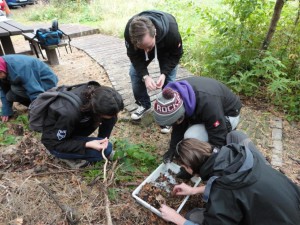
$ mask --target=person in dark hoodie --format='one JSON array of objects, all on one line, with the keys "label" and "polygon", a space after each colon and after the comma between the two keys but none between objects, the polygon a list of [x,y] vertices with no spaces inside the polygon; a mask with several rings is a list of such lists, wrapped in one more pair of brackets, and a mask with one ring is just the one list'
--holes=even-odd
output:
[{"label": "person in dark hoodie", "polygon": [[[124,34],[125,38],[125,42],[127,50],[127,54],[132,64],[131,64],[129,73],[131,78],[133,92],[136,102],[139,106],[138,109],[130,116],[134,120],[139,120],[146,112],[150,110],[151,106],[150,98],[146,90],[152,91],[161,88],[171,81],[175,81],[178,64],[183,52],[182,42],[177,23],[174,17],[168,13],[155,10],[142,12],[132,17],[127,23]],[[160,75],[156,82],[149,73],[147,67],[153,59],[159,62],[160,70]],[[165,133],[169,132],[169,127],[161,130]]]},{"label": "person in dark hoodie", "polygon": [[229,144],[219,149],[215,148],[206,142],[202,142],[196,139],[185,139],[177,146],[177,158],[179,163],[183,165],[190,174],[197,174],[206,182],[206,186],[196,187],[191,187],[183,183],[174,187],[173,192],[177,196],[188,195],[203,194],[203,199],[206,203],[205,208],[196,208],[187,213],[186,219],[166,205],[162,205],[160,209],[163,219],[170,221],[178,225],[222,225],[265,225],[269,224],[280,225],[298,225],[300,220],[300,188],[284,175],[271,167],[257,150],[253,143],[247,141],[247,136],[241,132],[237,131],[233,131],[227,135],[228,141],[238,142]]},{"label": "person in dark hoodie", "polygon": [[[88,165],[88,163],[102,161],[102,150],[105,149],[104,153],[106,157],[112,159],[113,155],[112,144],[107,141],[117,120],[117,115],[124,107],[123,101],[121,95],[111,87],[101,86],[96,82],[92,81],[86,84],[76,86],[70,91],[77,95],[82,101],[82,105],[79,107],[74,106],[70,101],[65,98],[58,98],[49,106],[47,116],[44,122],[41,141],[50,153],[61,159],[66,159],[64,160],[70,167],[79,167]],[[88,137],[97,129],[98,127],[98,133],[97,137]]]},{"label": "person in dark hoodie", "polygon": [[36,58],[28,56],[22,55],[14,54],[12,55],[6,55],[0,57],[0,92],[2,104],[2,111],[1,118],[2,122],[8,121],[9,117],[13,115],[13,111],[12,108],[13,102],[18,102],[28,107],[30,103],[37,98],[38,95],[57,85],[58,79],[57,77],[48,65]]},{"label": "person in dark hoodie", "polygon": [[[156,122],[161,126],[173,126],[169,150],[164,154],[163,159],[165,163],[172,161],[177,143],[185,138],[196,138],[202,141],[208,142],[214,146],[221,147],[226,144],[226,135],[231,131],[235,129],[239,121],[239,116],[242,105],[238,96],[233,93],[227,86],[216,80],[209,78],[195,76],[178,81],[169,83],[158,96],[154,103],[154,117]],[[184,178],[185,173],[182,168],[179,177]]]}]

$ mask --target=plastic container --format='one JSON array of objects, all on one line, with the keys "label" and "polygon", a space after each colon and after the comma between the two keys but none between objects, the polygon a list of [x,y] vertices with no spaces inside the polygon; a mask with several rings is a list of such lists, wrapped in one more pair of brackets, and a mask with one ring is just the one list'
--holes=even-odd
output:
[{"label": "plastic container", "polygon": [[[167,185],[163,183],[165,182],[159,182],[161,183],[156,182],[157,178],[159,178],[160,174],[164,174],[164,176],[168,177],[169,183],[175,183],[175,178],[171,177],[173,176],[168,173],[169,168],[173,173],[177,174],[180,170],[180,166],[172,162],[173,163],[169,163],[165,164],[163,163],[156,169],[134,190],[132,194],[133,198],[135,198],[137,202],[144,206],[146,208],[150,210],[157,215],[161,217],[161,214],[159,210],[153,206],[146,202],[138,196],[139,193],[143,186],[148,183],[154,183],[155,186],[158,186]],[[189,197],[190,196],[186,196],[176,211],[177,211],[178,214],[187,201]],[[194,187],[199,185],[198,184],[200,183],[201,179],[200,177],[194,177],[190,180],[194,183]],[[166,191],[172,191],[167,189],[166,187]]]}]

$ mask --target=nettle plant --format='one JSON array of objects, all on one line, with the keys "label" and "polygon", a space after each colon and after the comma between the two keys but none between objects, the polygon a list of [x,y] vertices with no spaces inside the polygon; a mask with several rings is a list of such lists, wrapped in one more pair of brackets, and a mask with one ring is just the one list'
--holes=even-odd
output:
[{"label": "nettle plant", "polygon": [[119,162],[123,164],[120,168],[120,171],[125,173],[132,172],[132,173],[136,172],[140,172],[144,173],[152,171],[153,169],[157,167],[157,157],[150,153],[154,153],[155,148],[151,145],[142,143],[143,144],[135,144],[131,143],[130,144],[128,140],[121,139],[123,140],[116,140],[114,143],[114,148],[116,152],[114,156],[114,160],[119,160]]},{"label": "nettle plant", "polygon": [[[116,139],[114,142],[113,147],[115,151],[114,160],[118,160],[118,165],[114,171],[115,175],[115,181],[120,182],[136,180],[136,176],[143,176],[148,174],[158,166],[157,156],[154,156],[155,152],[155,148],[152,146],[144,143],[140,144],[135,144],[131,143],[127,140],[123,139]],[[92,181],[95,177],[99,176],[102,177],[103,173],[102,169],[103,167],[103,162],[98,162],[89,170],[85,171],[84,175],[88,182]]]}]

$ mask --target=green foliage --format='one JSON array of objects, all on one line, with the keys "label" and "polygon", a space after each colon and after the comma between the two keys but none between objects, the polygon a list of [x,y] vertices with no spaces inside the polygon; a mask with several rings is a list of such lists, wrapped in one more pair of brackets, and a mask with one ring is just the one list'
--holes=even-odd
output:
[{"label": "green foliage", "polygon": [[21,123],[23,128],[27,130],[29,130],[29,124],[28,115],[26,114],[22,114],[24,115],[20,115],[16,118],[15,122],[20,123]]},{"label": "green foliage", "polygon": [[[118,160],[120,164],[119,168],[115,172],[115,181],[131,181],[136,179],[136,175],[142,173],[148,173],[158,166],[157,158],[150,153],[155,152],[154,147],[146,144],[133,144],[128,142],[128,140],[119,139],[114,142],[114,147],[113,147],[115,151],[114,160]],[[84,172],[84,176],[88,183],[90,182],[98,176],[103,177],[103,172],[102,170],[104,162],[98,162],[94,165],[88,170]],[[112,195],[114,194],[112,189]]]},{"label": "green foliage", "polygon": [[114,148],[116,152],[114,156],[114,160],[118,159],[121,163],[123,163],[120,169],[120,175],[122,176],[126,176],[123,178],[127,179],[126,174],[131,173],[140,172],[144,173],[152,171],[158,165],[157,162],[157,158],[150,153],[155,150],[152,146],[144,144],[132,144],[130,143],[126,140],[117,140],[114,144]]},{"label": "green foliage", "polygon": [[16,143],[16,139],[15,136],[8,134],[7,133],[7,132],[9,129],[6,125],[5,123],[0,123],[0,145],[5,145],[5,146],[9,145],[14,144]]},{"label": "green foliage", "polygon": [[25,17],[35,21],[48,21],[57,18],[64,23],[84,23],[97,26],[103,33],[116,35],[122,37],[125,25],[130,17],[143,10],[156,9],[168,12],[174,15],[178,23],[183,42],[184,53],[181,64],[195,74],[211,77],[228,84],[238,93],[250,96],[256,96],[261,90],[268,91],[263,95],[278,107],[286,112],[289,118],[297,118],[296,109],[300,99],[295,95],[299,88],[294,83],[300,79],[300,30],[298,14],[299,10],[299,1],[286,1],[274,35],[266,54],[261,52],[260,48],[268,30],[273,13],[275,1],[255,0],[203,0],[199,1],[189,0],[176,1],[172,0],[166,0],[162,1],[154,0],[145,1],[141,0],[126,1],[118,0],[107,1],[103,0],[83,1],[79,4],[75,1],[69,0],[64,1],[54,0],[48,5],[29,12]]}]

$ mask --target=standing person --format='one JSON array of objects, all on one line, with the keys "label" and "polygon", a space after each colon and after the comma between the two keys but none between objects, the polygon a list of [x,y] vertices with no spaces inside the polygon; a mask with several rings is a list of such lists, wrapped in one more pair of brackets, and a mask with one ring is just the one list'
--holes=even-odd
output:
[{"label": "standing person", "polygon": [[[178,81],[169,83],[158,96],[154,103],[154,117],[157,123],[161,126],[171,126],[173,127],[169,149],[164,155],[163,158],[164,162],[172,161],[177,143],[185,138],[196,138],[202,141],[206,141],[215,146],[220,147],[224,146],[226,143],[226,135],[231,131],[235,129],[239,121],[239,116],[242,105],[238,96],[235,95],[228,87],[216,80],[204,77],[195,77],[197,76]],[[183,169],[182,171],[182,176],[187,175]],[[179,178],[181,174],[178,174]]]},{"label": "standing person", "polygon": [[[80,98],[82,103],[77,107],[68,100],[64,98],[58,98],[48,107],[48,114],[44,122],[41,140],[50,153],[61,159],[67,159],[66,163],[77,167],[86,165],[90,162],[96,162],[102,160],[102,150],[106,149],[104,153],[106,157],[112,158],[113,155],[112,146],[108,139],[117,120],[117,115],[124,107],[123,101],[121,95],[111,87],[101,86],[96,82],[90,82],[86,84],[75,86],[71,91]],[[94,132],[98,127],[98,133],[97,137],[87,137]]]},{"label": "standing person", "polygon": [[[141,12],[129,20],[126,26],[124,35],[127,50],[127,54],[131,62],[130,70],[129,72],[132,84],[133,91],[136,102],[139,106],[135,112],[130,116],[134,120],[139,120],[144,114],[150,110],[151,106],[150,98],[147,92],[147,90],[151,91],[162,88],[168,83],[175,80],[179,61],[183,53],[183,50],[181,36],[178,30],[178,25],[174,17],[168,13],[155,10]],[[159,62],[160,70],[160,75],[157,81],[154,80],[149,73],[147,67],[153,59]],[[166,127],[161,129],[163,133],[168,133],[170,129]]]},{"label": "standing person", "polygon": [[[200,141],[196,139],[184,139],[178,146],[177,151],[179,163],[183,165],[190,174],[196,174],[201,176],[202,180],[207,181],[206,186],[196,187],[191,187],[184,183],[175,186],[173,190],[174,194],[179,196],[184,195],[188,195],[203,194],[204,201],[207,202],[205,208],[196,208],[186,214],[186,218],[182,217],[173,209],[165,205],[160,208],[163,219],[170,221],[178,225],[214,225],[218,224],[227,225],[264,225],[268,224],[281,225],[298,225],[300,220],[300,188],[284,175],[267,164],[253,144],[248,145],[238,144],[240,142],[228,144],[219,150],[213,148],[209,143]],[[246,135],[237,131],[232,131],[228,136],[229,140],[243,139]]]},{"label": "standing person", "polygon": [[36,58],[28,56],[22,55],[15,54],[11,55],[0,56],[0,90],[2,105],[2,110],[1,119],[3,123],[9,120],[9,117],[13,115],[13,111],[12,108],[13,102],[18,102],[26,106],[27,106],[41,93],[57,85],[58,79],[57,77],[48,65]]}]

